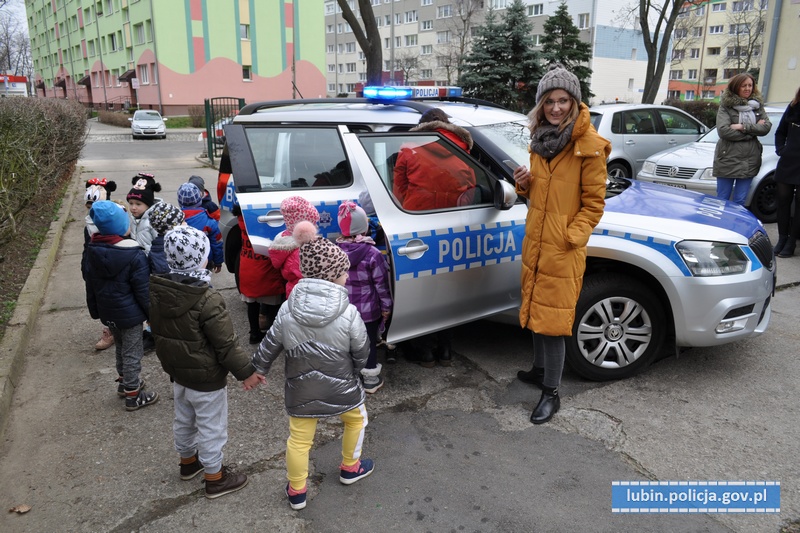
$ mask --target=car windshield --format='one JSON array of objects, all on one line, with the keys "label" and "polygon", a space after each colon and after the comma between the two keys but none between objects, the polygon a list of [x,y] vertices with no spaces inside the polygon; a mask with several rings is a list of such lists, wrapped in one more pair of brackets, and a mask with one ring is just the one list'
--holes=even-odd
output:
[{"label": "car windshield", "polygon": [[[767,135],[758,137],[758,138],[762,145],[774,146],[775,142],[775,131],[781,119],[782,115],[781,113],[768,113],[768,116],[772,125],[770,132]],[[698,140],[698,142],[716,144],[719,140],[719,136],[716,128],[714,128]]]},{"label": "car windshield", "polygon": [[507,122],[482,126],[475,128],[479,131],[496,146],[509,155],[512,160],[519,164],[527,165],[529,161],[530,157],[528,150],[528,145],[530,141],[530,133],[526,121],[520,121],[518,122]]},{"label": "car windshield", "polygon": [[161,118],[160,114],[156,111],[137,111],[134,117],[135,119],[146,120],[158,120]]}]

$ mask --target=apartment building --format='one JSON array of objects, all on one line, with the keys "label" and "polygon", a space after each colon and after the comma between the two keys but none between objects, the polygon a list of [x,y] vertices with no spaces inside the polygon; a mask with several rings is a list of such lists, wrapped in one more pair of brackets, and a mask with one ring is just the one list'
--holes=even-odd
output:
[{"label": "apartment building", "polygon": [[324,69],[323,12],[318,2],[290,0],[276,2],[187,0],[183,1],[147,0],[25,0],[34,70],[33,84],[37,96],[77,99],[88,106],[135,106],[160,110],[165,114],[186,114],[189,106],[202,104],[205,98],[221,96],[239,97],[249,101],[324,96],[326,87]]},{"label": "apartment building", "polygon": [[789,103],[794,97],[800,85],[800,50],[798,44],[798,30],[800,26],[800,0],[770,0],[766,17],[766,30],[763,37],[764,45],[764,61],[759,79],[759,87],[766,102],[783,103]]},{"label": "apartment building", "polygon": [[[482,24],[488,9],[493,8],[501,14],[513,0],[489,0],[474,2],[467,0],[372,0],[372,6],[383,44],[383,78],[385,83],[408,85],[453,85],[458,83],[458,58],[468,50],[477,28]],[[635,17],[628,14],[628,0],[567,0],[568,9],[576,26],[581,30],[581,38],[592,44],[593,56],[589,66],[594,70],[590,83],[595,103],[620,101],[640,103],[644,85],[647,59]],[[366,60],[336,1],[325,0],[325,31],[327,92],[329,96],[346,93],[353,94],[366,80]],[[544,22],[559,8],[560,2],[548,0],[523,0],[532,25],[534,42],[539,46],[544,32]],[[659,96],[660,101],[666,98],[667,83],[665,76]],[[350,0],[351,7],[357,12],[356,1]]]},{"label": "apartment building", "polygon": [[763,67],[764,34],[768,4],[768,0],[716,0],[693,5],[687,4],[681,11],[673,33],[668,93],[669,98],[684,100],[707,99],[718,100],[731,78],[740,72],[758,71]]}]

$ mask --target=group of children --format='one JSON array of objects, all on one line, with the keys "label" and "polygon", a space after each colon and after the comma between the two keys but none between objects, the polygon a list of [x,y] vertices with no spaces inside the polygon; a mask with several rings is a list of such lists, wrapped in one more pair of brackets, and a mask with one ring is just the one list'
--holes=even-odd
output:
[{"label": "group of children", "polygon": [[180,477],[186,481],[204,472],[206,498],[216,498],[245,487],[248,477],[223,466],[223,448],[227,440],[227,375],[231,372],[247,391],[262,383],[275,357],[285,354],[285,401],[290,420],[290,436],[287,442],[287,496],[293,510],[306,507],[308,459],[318,418],[339,416],[345,424],[340,481],[349,485],[371,474],[375,463],[360,456],[366,424],[365,392],[374,393],[383,385],[376,351],[381,326],[389,317],[392,305],[386,261],[369,235],[369,217],[355,202],[343,202],[338,215],[342,235],[335,243],[317,234],[319,212],[299,195],[285,199],[280,206],[287,229],[271,243],[267,257],[254,252],[239,212],[243,244],[237,267],[237,286],[248,308],[251,344],[260,343],[252,357],[248,357],[238,343],[223,297],[210,285],[211,273],[220,271],[223,260],[217,208],[205,192],[202,178],[194,176],[178,189],[178,208],[154,196],[161,188],[152,175],[142,174],[134,178],[126,206],[110,201],[114,183],[97,177],[87,182],[86,204],[88,209],[82,269],[90,314],[105,324],[116,347],[117,391],[130,412],[157,402],[158,393],[147,391],[140,375],[143,350],[143,324],[149,322],[158,358],[173,383],[175,447],[180,456]]}]

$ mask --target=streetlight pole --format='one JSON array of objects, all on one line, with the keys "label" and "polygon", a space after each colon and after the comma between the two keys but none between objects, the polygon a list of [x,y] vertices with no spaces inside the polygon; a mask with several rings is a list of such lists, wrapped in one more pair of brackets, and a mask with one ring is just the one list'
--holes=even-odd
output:
[{"label": "streetlight pole", "polygon": [[394,1],[392,1],[391,4],[390,37],[390,78],[389,85],[394,85],[394,73],[395,69],[394,50],[394,43],[395,39],[394,30],[395,23],[394,16]]}]

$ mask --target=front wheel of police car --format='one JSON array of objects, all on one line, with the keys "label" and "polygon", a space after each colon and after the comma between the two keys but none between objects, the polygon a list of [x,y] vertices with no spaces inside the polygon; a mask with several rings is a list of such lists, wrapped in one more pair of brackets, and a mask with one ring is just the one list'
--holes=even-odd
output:
[{"label": "front wheel of police car", "polygon": [[582,291],[577,305],[572,338],[568,340],[566,348],[566,359],[571,368],[582,377],[597,381],[603,381],[627,378],[644,369],[657,359],[666,334],[666,321],[663,307],[654,293],[643,284],[623,275],[611,273],[601,273],[585,277]]}]

